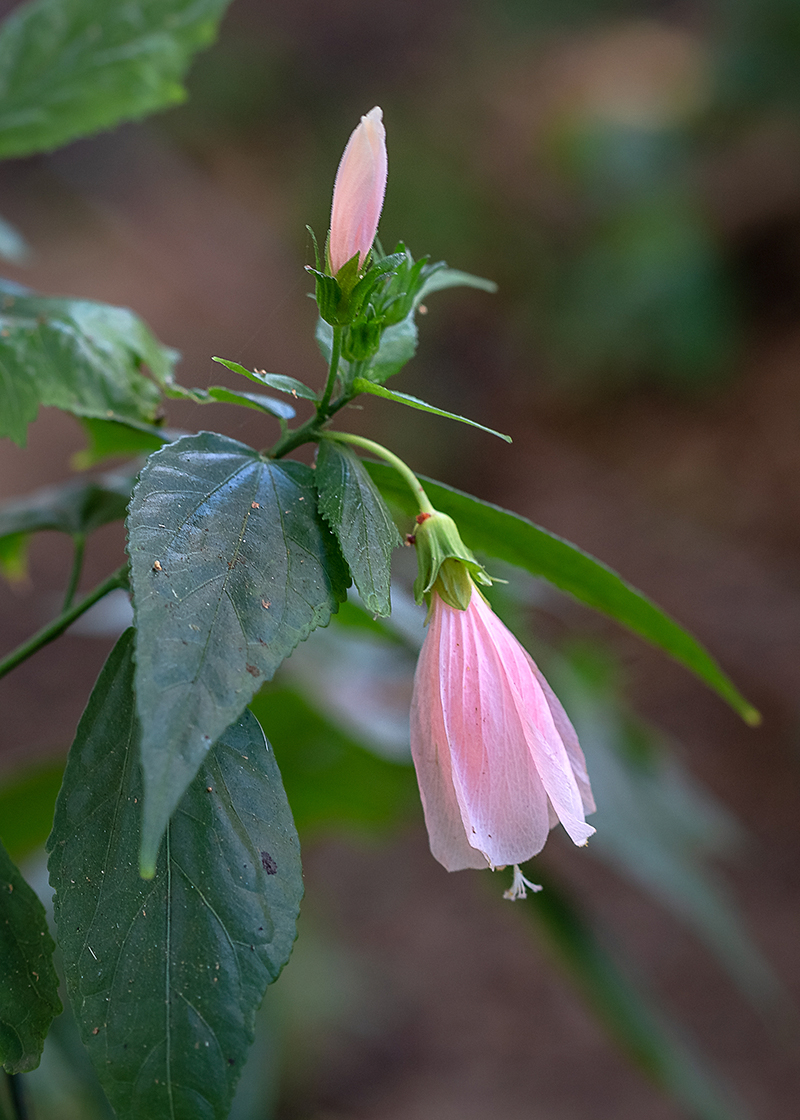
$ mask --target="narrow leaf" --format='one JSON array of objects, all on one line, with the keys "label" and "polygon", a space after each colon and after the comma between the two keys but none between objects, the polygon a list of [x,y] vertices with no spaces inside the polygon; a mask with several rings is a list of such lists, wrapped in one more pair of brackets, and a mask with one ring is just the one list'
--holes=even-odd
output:
[{"label": "narrow leaf", "polygon": [[215,356],[212,360],[223,365],[232,371],[260,384],[290,394],[295,397],[316,401],[318,398],[315,392],[298,380],[292,377],[278,374],[272,374],[265,371],[251,371],[235,362],[220,358]]},{"label": "narrow leaf", "polygon": [[0,1064],[7,1073],[14,1074],[38,1067],[44,1041],[52,1020],[62,1009],[58,994],[58,981],[52,961],[53,942],[48,931],[44,907],[12,861],[4,847],[0,843]]},{"label": "narrow leaf", "polygon": [[338,540],[356,587],[369,610],[381,615],[388,615],[391,611],[390,588],[390,563],[392,550],[403,543],[379,492],[356,455],[348,448],[325,439],[319,447],[315,480],[319,496],[319,509]]},{"label": "narrow leaf", "polygon": [[138,732],[133,691],[133,632],[128,630],[113,651],[91,697],[72,748],[48,846],[57,924],[71,1002],[86,1046],[119,1120],[222,1120],[228,1114],[235,1085],[253,1039],[255,1014],[268,984],[275,980],[291,952],[302,889],[298,841],[274,756],[255,719],[247,712],[219,738],[185,795],[172,821],[152,882],[138,877],[138,856],[142,786],[137,747]]},{"label": "narrow leaf", "polygon": [[0,159],[49,150],[74,139],[182,101],[186,94],[180,82],[195,51],[210,44],[229,0],[109,0],[34,0],[17,8],[0,29]]},{"label": "narrow leaf", "polygon": [[165,378],[176,354],[161,346],[138,317],[126,309],[87,301],[45,298],[6,281],[0,281],[0,436],[7,435],[24,445],[28,424],[35,418],[39,405],[54,406],[82,417],[153,424],[161,395],[158,386],[143,374],[140,367],[146,363],[157,378]]},{"label": "narrow leaf", "polygon": [[417,306],[428,296],[434,292],[460,286],[470,287],[492,293],[497,292],[497,283],[456,269],[449,268],[445,266],[430,273],[426,278],[416,296],[415,301]]},{"label": "narrow leaf", "polygon": [[317,513],[312,470],[302,463],[266,460],[248,446],[215,434],[203,433],[177,441],[151,456],[134,491],[128,520],[129,548],[137,625],[137,696],[142,724],[142,758],[145,780],[142,867],[151,874],[165,825],[213,741],[239,714],[263,680],[270,678],[283,659],[317,626],[326,624],[344,595],[348,580],[336,541]]},{"label": "narrow leaf", "polygon": [[497,436],[508,443],[512,442],[511,437],[470,419],[430,405],[411,395],[387,389],[364,378],[356,378],[353,382],[353,389],[357,392],[365,392],[439,416],[461,422]]},{"label": "narrow leaf", "polygon": [[601,945],[586,922],[552,882],[543,879],[538,867],[534,875],[544,883],[544,890],[525,906],[525,912],[539,927],[555,957],[559,960],[619,1045],[650,1080],[676,1101],[696,1120],[741,1120],[745,1115],[726,1089],[716,1082],[680,1035],[677,1029],[654,1005],[638,984],[631,981]]},{"label": "narrow leaf", "polygon": [[295,409],[286,402],[260,394],[235,391],[221,386],[212,386],[206,391],[209,401],[232,404],[265,412],[279,419],[286,420],[292,419],[296,414]]},{"label": "narrow leaf", "polygon": [[[614,571],[576,546],[511,512],[438,482],[420,478],[434,506],[455,519],[465,542],[473,549],[506,561],[548,581],[593,608],[608,615],[666,652],[708,684],[750,724],[760,723],[760,715],[743,696],[704,647],[690,634]],[[412,517],[418,509],[407,487],[392,468],[385,464],[368,462],[366,467],[385,499]]]}]

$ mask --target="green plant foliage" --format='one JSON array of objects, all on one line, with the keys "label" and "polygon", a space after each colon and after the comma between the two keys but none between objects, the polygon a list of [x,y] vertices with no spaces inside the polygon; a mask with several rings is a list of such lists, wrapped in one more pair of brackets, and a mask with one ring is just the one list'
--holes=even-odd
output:
[{"label": "green plant foliage", "polygon": [[71,462],[74,469],[83,470],[91,467],[109,458],[138,456],[145,452],[156,450],[166,442],[170,442],[178,436],[150,425],[134,425],[131,421],[123,423],[111,420],[101,420],[83,417],[80,422],[88,437],[88,447],[73,456]]},{"label": "green plant foliage", "polygon": [[276,684],[264,687],[252,701],[250,707],[269,737],[279,763],[282,777],[301,837],[341,828],[385,829],[413,816],[422,817],[415,776],[411,764],[387,760],[366,749],[334,724],[304,694]]},{"label": "green plant foliage", "polygon": [[82,1037],[106,1091],[121,1120],[221,1120],[227,1115],[236,1082],[253,1039],[255,1014],[268,984],[275,980],[291,952],[302,890],[299,845],[275,759],[255,719],[247,712],[221,736],[188,789],[170,825],[152,882],[138,877],[138,856],[142,787],[137,750],[138,730],[133,692],[133,632],[128,630],[113,651],[91,697],[70,755],[49,846],[57,925],[70,995]]},{"label": "green plant foliage", "polygon": [[59,486],[43,488],[20,499],[0,505],[0,538],[12,534],[51,530],[72,534],[87,534],[110,522],[124,518],[134,481],[133,476],[108,472],[94,480],[69,482]]},{"label": "green plant foliage", "polygon": [[49,934],[43,906],[12,861],[4,847],[0,843],[0,1063],[7,1072],[13,1074],[32,1069],[38,1065],[43,1044],[52,1020],[62,1009],[58,994],[58,981],[52,961],[53,943]]},{"label": "green plant foliage", "polygon": [[620,968],[599,942],[589,925],[553,882],[543,878],[539,867],[530,873],[543,883],[545,889],[535,897],[535,902],[526,905],[525,912],[537,925],[553,954],[566,970],[616,1041],[646,1076],[679,1103],[694,1120],[744,1120],[745,1115],[740,1108],[704,1069],[676,1028],[653,1006],[640,981],[634,983]]},{"label": "green plant foliage", "polygon": [[181,82],[193,54],[213,41],[219,22],[230,0],[67,0],[34,0],[15,9],[0,31],[0,159],[50,150],[71,140],[180,102],[186,96]]},{"label": "green plant foliage", "polygon": [[347,448],[324,439],[318,451],[315,481],[319,496],[319,510],[337,538],[357,589],[368,609],[380,615],[388,615],[391,610],[390,587],[390,563],[392,551],[403,542],[380,494],[357,456]]},{"label": "green plant foliage", "polygon": [[152,873],[160,839],[172,812],[213,741],[240,713],[257,688],[316,626],[327,624],[349,582],[335,539],[318,515],[312,470],[301,463],[267,461],[246,445],[214,434],[202,433],[167,446],[151,456],[134,491],[128,522],[132,582],[137,625],[137,696],[142,724],[142,759],[145,783],[142,867]]},{"label": "green plant foliage", "polygon": [[[445,485],[420,476],[428,495],[435,507],[455,519],[465,542],[472,549],[503,560],[546,580],[593,608],[608,615],[666,652],[694,673],[720,695],[750,724],[760,723],[760,716],[702,645],[640,592],[627,583],[615,572],[577,547],[520,516]],[[390,466],[368,461],[365,467],[388,502],[412,517],[417,511],[416,502],[405,484]]]},{"label": "green plant foliage", "polygon": [[161,396],[159,388],[140,371],[145,363],[159,380],[167,378],[176,354],[157,342],[141,319],[127,309],[87,301],[43,297],[6,281],[0,281],[0,436],[9,436],[22,446],[26,442],[27,426],[36,416],[40,405],[54,406],[85,418],[153,423]]},{"label": "green plant foliage", "polygon": [[353,383],[354,390],[359,393],[364,392],[445,418],[456,420],[497,436],[508,443],[512,442],[511,437],[470,419],[430,405],[411,395],[387,389],[364,378],[356,378]]},{"label": "green plant foliage", "polygon": [[195,398],[198,403],[226,403],[246,407],[267,413],[281,420],[290,420],[296,415],[293,407],[287,403],[264,395],[236,391],[220,386],[212,386],[205,390],[195,390]]},{"label": "green plant foliage", "polygon": [[749,935],[724,886],[709,861],[742,842],[743,832],[727,811],[685,771],[653,730],[628,715],[607,682],[609,659],[598,651],[575,650],[568,661],[555,666],[551,679],[567,707],[588,761],[597,810],[591,821],[598,828],[590,850],[641,887],[697,932],[748,999],[772,1022],[789,1022],[793,1013],[784,990]]},{"label": "green plant foliage", "polygon": [[0,837],[12,858],[18,860],[45,843],[52,827],[54,809],[63,774],[64,764],[63,760],[47,760],[5,775],[0,791]]},{"label": "green plant foliage", "polygon": [[232,371],[260,384],[288,393],[295,397],[316,401],[318,396],[314,391],[295,378],[278,374],[273,374],[262,371],[250,371],[238,363],[217,357],[211,359],[223,365]]}]

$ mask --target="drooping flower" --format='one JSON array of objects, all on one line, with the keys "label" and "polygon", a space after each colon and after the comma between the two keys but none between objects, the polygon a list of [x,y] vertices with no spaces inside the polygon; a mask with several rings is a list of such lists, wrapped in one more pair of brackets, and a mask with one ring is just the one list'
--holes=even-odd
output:
[{"label": "drooping flower", "polygon": [[517,866],[542,850],[550,829],[560,821],[575,844],[582,845],[595,831],[584,818],[595,809],[584,758],[576,734],[565,711],[528,653],[490,608],[473,581],[491,582],[464,544],[452,520],[435,511],[420,515],[416,537],[420,570],[416,592],[429,600],[429,626],[416,670],[411,709],[411,746],[433,855],[448,871],[514,865],[514,884],[505,897],[524,897],[527,884]]},{"label": "drooping flower", "polygon": [[387,156],[382,111],[377,105],[365,115],[351,135],[343,153],[337,172],[334,188],[328,249],[331,272],[335,276],[343,265],[359,253],[359,270],[363,268],[375,237],[384,199],[387,177]]}]

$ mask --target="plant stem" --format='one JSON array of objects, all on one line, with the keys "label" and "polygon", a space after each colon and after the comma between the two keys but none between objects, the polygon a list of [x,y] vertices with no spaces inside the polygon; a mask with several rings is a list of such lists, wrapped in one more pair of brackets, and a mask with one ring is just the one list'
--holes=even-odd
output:
[{"label": "plant stem", "polygon": [[383,459],[396,469],[407,483],[413,492],[422,513],[433,514],[435,510],[417,477],[405,463],[396,455],[381,445],[367,438],[348,433],[336,432],[323,432],[319,434],[325,438],[358,446],[370,452]]},{"label": "plant stem", "polygon": [[20,1075],[6,1074],[6,1078],[9,1092],[9,1098],[12,1109],[13,1120],[28,1120],[29,1115],[23,1090],[23,1086]]},{"label": "plant stem", "polygon": [[44,646],[58,637],[78,618],[110,591],[128,586],[128,567],[126,563],[100,584],[76,605],[65,611],[0,661],[0,679]]},{"label": "plant stem", "polygon": [[79,584],[82,571],[86,538],[84,533],[78,532],[73,534],[74,557],[72,569],[61,612],[67,611],[72,605]]},{"label": "plant stem", "polygon": [[317,418],[327,418],[328,408],[338,372],[341,351],[342,327],[333,327],[333,333],[330,366],[325,389],[321,400],[317,408]]}]

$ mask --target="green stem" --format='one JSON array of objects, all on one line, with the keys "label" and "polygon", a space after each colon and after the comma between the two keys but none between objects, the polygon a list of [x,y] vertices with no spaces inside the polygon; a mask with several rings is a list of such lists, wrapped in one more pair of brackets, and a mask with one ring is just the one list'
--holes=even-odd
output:
[{"label": "green stem", "polygon": [[22,1083],[20,1075],[6,1074],[7,1082],[11,1107],[12,1107],[14,1120],[28,1120],[29,1113],[27,1107]]},{"label": "green stem", "polygon": [[339,368],[339,363],[341,355],[342,327],[333,327],[333,333],[330,366],[325,389],[321,400],[317,408],[317,418],[327,417],[328,409]]},{"label": "green stem", "polygon": [[322,437],[337,441],[355,445],[373,453],[378,457],[383,459],[396,469],[407,483],[413,492],[422,513],[432,514],[436,512],[419,480],[407,465],[396,455],[376,442],[364,437],[348,433],[336,432],[321,432]]},{"label": "green stem", "polygon": [[74,556],[72,569],[62,608],[62,612],[66,611],[72,606],[79,583],[82,571],[86,538],[84,533],[73,533]]},{"label": "green stem", "polygon": [[65,632],[73,622],[110,591],[128,586],[128,567],[126,563],[116,571],[78,603],[67,610],[0,661],[0,679],[39,650]]}]

